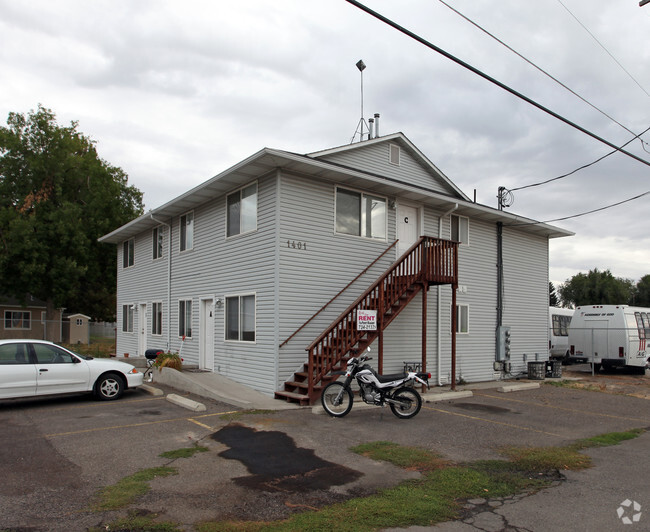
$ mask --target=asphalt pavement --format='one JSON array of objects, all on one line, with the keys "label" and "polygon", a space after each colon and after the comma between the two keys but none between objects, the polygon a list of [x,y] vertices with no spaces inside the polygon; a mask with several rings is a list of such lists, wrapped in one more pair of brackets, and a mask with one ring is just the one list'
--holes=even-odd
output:
[{"label": "asphalt pavement", "polygon": [[[89,526],[103,526],[130,511],[152,512],[191,531],[199,521],[231,519],[282,519],[293,513],[358,496],[414,478],[418,474],[353,454],[349,448],[360,443],[382,440],[427,448],[455,462],[500,458],[499,449],[504,446],[556,446],[608,432],[650,427],[650,402],[639,390],[648,388],[648,377],[632,376],[636,392],[630,395],[619,389],[616,394],[544,384],[519,391],[499,391],[503,384],[472,385],[449,397],[449,390],[435,389],[416,418],[400,421],[388,409],[355,404],[349,416],[338,420],[310,408],[266,409],[248,389],[222,388],[220,400],[157,381],[152,384],[162,395],[151,395],[144,390],[131,390],[119,401],[103,404],[83,395],[52,399],[0,401],[0,479],[0,531],[86,530]],[[561,472],[566,479],[536,494],[502,500],[482,499],[468,501],[462,520],[409,530],[464,531],[650,530],[650,491],[647,458],[650,436],[646,434],[614,447],[589,450],[595,466],[582,472]],[[174,467],[178,474],[151,481],[151,491],[123,509],[97,512],[89,508],[98,490],[142,469],[163,465]],[[187,459],[162,458],[160,453],[197,444],[208,450]],[[167,400],[171,394],[205,406],[199,412]],[[238,405],[222,400],[226,391]],[[278,403],[267,398],[271,407]]]}]

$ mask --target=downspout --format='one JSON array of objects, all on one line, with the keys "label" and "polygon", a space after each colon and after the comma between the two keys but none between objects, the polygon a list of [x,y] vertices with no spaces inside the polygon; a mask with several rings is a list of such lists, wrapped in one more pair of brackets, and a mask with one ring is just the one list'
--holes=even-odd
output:
[{"label": "downspout", "polygon": [[168,313],[167,326],[168,331],[167,340],[167,351],[171,351],[171,270],[172,248],[172,242],[171,225],[165,222],[158,220],[150,213],[150,219],[168,228],[168,236],[169,246],[167,266],[167,315]]},{"label": "downspout", "polygon": [[[441,332],[442,325],[441,314],[441,307],[442,309],[441,300],[442,286],[438,284],[437,291],[437,385],[442,386],[441,377],[441,351],[442,347]],[[458,203],[455,203],[453,207],[444,213],[439,217],[438,238],[442,239],[442,220],[458,209]]]}]

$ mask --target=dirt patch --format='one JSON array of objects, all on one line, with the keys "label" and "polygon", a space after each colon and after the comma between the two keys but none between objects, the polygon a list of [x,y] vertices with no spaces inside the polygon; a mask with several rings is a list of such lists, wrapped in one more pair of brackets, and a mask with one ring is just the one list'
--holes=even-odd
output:
[{"label": "dirt patch", "polygon": [[640,373],[634,369],[620,368],[611,370],[607,372],[601,371],[592,375],[590,366],[585,364],[576,366],[563,366],[562,378],[579,379],[571,382],[573,387],[580,388],[608,393],[624,395],[650,400],[650,377]]}]

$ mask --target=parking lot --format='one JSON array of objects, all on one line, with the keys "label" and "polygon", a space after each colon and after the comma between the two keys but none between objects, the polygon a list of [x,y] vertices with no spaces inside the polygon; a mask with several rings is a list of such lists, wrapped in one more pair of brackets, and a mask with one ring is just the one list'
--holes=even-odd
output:
[{"label": "parking lot", "polygon": [[[238,414],[238,408],[199,398],[207,410],[197,414],[139,390],[129,391],[119,402],[97,402],[84,395],[42,400],[12,400],[0,402],[0,476],[0,530],[82,530],[107,523],[131,509],[156,513],[191,530],[194,522],[222,519],[273,519],[354,496],[369,494],[380,487],[393,485],[418,474],[364,458],[349,451],[351,446],[370,441],[384,440],[427,448],[457,462],[500,457],[500,446],[554,446],[609,432],[650,427],[650,401],[642,397],[543,384],[540,389],[502,394],[493,387],[475,389],[472,397],[448,401],[425,403],[417,418],[399,421],[386,409],[355,406],[346,418],[336,419],[314,414],[308,409]],[[648,471],[646,452],[635,461],[629,458],[610,475],[604,487],[583,485],[580,479],[598,473],[598,461],[593,473],[575,473],[570,476],[583,507],[570,509],[577,524],[584,523],[583,513],[600,522],[608,516],[615,526],[617,498],[634,498],[650,510],[650,488],[645,488]],[[96,513],[89,508],[98,490],[138,471],[163,465],[172,465],[179,474],[151,481],[151,491],[126,509]],[[161,458],[161,453],[200,444],[209,450],[189,458]],[[598,495],[588,491],[607,488],[615,493],[600,493],[608,502],[601,508],[593,506]],[[601,449],[603,460],[611,464],[622,454],[613,449]],[[647,389],[647,378],[631,376],[629,382],[639,382]]]}]

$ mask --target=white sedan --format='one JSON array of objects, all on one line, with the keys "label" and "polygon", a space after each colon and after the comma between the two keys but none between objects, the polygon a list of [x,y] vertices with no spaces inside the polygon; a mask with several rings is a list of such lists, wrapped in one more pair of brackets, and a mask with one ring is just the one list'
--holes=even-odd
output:
[{"label": "white sedan", "polygon": [[143,374],[129,364],[109,359],[87,357],[67,350],[50,342],[35,340],[0,340],[0,399],[27,397],[76,392],[92,392],[99,400],[114,400],[122,396],[124,390],[142,385],[143,381]]}]

